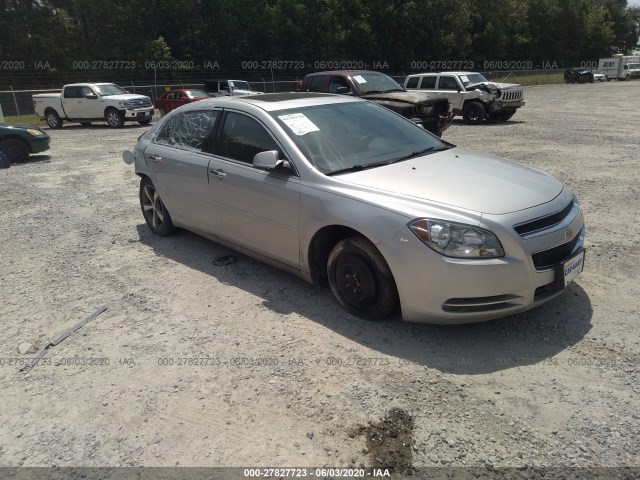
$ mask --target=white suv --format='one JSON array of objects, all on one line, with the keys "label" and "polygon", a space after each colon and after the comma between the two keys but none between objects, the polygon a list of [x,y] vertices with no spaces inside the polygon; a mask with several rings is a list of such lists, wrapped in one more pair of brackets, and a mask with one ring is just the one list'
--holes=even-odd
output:
[{"label": "white suv", "polygon": [[514,115],[517,109],[525,105],[522,85],[490,82],[482,74],[475,72],[442,72],[440,73],[426,73],[410,75],[405,79],[404,86],[407,90],[418,90],[444,96],[449,100],[453,109],[454,115],[461,115],[467,123],[481,123],[486,120],[493,121],[507,121]]}]

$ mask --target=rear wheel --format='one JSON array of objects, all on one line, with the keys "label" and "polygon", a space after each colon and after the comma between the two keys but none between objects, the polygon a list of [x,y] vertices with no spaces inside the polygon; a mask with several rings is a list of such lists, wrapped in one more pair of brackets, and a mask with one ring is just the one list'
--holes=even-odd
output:
[{"label": "rear wheel", "polygon": [[23,141],[19,139],[12,139],[6,139],[0,142],[0,151],[4,152],[9,158],[11,162],[17,163],[18,162],[24,162],[28,160],[29,155],[30,151],[28,145]]},{"label": "rear wheel", "polygon": [[115,109],[111,108],[106,113],[106,119],[109,126],[113,128],[119,128],[123,127],[125,122],[123,113]]},{"label": "rear wheel", "polygon": [[486,113],[484,105],[476,101],[468,103],[463,110],[463,117],[466,123],[471,124],[478,124],[482,123],[485,118]]},{"label": "rear wheel", "polygon": [[49,127],[53,129],[55,129],[62,128],[63,124],[63,121],[59,116],[55,110],[48,110],[45,115],[46,117],[46,121]]},{"label": "rear wheel", "polygon": [[372,243],[361,237],[351,237],[339,241],[330,252],[327,263],[327,270],[329,282],[332,290],[341,305],[351,314],[367,320],[380,320],[389,315],[396,307],[398,303],[398,295],[395,282],[392,273],[382,255]]},{"label": "rear wheel", "polygon": [[165,207],[151,179],[147,177],[143,177],[141,181],[139,193],[141,209],[146,222],[153,233],[161,236],[165,236],[173,233],[175,229],[169,213]]}]

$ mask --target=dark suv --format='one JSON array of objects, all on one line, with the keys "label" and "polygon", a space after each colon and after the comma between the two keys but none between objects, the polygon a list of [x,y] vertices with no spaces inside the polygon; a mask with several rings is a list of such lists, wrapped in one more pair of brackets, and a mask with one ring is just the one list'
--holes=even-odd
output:
[{"label": "dark suv", "polygon": [[594,75],[590,68],[586,68],[579,67],[575,68],[567,69],[564,73],[564,79],[565,83],[594,83]]}]

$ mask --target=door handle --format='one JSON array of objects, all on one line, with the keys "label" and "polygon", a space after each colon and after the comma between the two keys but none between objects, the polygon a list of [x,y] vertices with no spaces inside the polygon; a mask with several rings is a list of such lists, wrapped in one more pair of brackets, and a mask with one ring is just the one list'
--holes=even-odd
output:
[{"label": "door handle", "polygon": [[216,170],[212,169],[209,169],[210,173],[220,180],[224,179],[227,177],[227,173],[225,172],[221,169]]},{"label": "door handle", "polygon": [[155,162],[160,162],[162,159],[162,157],[158,155],[153,154],[149,156],[149,159]]}]

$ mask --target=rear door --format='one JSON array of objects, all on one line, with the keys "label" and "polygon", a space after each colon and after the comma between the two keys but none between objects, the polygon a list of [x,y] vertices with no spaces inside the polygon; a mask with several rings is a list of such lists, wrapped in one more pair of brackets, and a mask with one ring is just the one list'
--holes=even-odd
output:
[{"label": "rear door", "polygon": [[175,223],[191,229],[210,231],[218,221],[215,217],[215,210],[209,199],[210,189],[208,171],[210,156],[202,151],[211,139],[215,124],[221,113],[219,109],[185,112],[171,118],[166,121],[151,144],[144,151],[145,160],[152,173],[152,180]]},{"label": "rear door", "polygon": [[454,108],[460,108],[461,101],[463,88],[458,79],[455,75],[439,75],[435,92],[439,95],[446,97]]},{"label": "rear door", "polygon": [[81,103],[82,95],[80,86],[68,86],[64,88],[61,100],[66,117],[71,119],[82,118],[82,107]]}]

